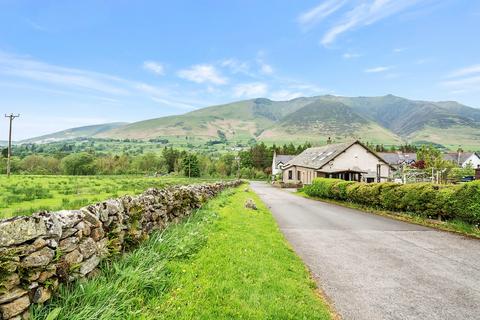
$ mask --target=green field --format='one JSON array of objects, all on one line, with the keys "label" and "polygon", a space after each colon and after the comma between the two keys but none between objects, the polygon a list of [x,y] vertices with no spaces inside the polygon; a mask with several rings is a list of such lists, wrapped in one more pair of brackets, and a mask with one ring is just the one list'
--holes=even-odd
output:
[{"label": "green field", "polygon": [[65,209],[77,209],[88,204],[128,194],[132,195],[141,193],[151,187],[161,188],[168,185],[210,181],[214,181],[219,179],[191,179],[173,176],[155,177],[133,176],[32,176],[24,175],[10,177],[0,176],[0,218],[6,218],[19,215],[26,215],[43,210],[53,211]]},{"label": "green field", "polygon": [[[245,186],[225,191],[181,223],[169,226],[165,231],[155,233],[137,249],[121,258],[102,263],[100,275],[88,280],[61,287],[59,295],[45,306],[35,306],[32,311],[32,319],[82,320],[97,319],[307,319],[332,319],[329,310],[316,291],[315,284],[302,262],[291,249],[286,242],[268,209],[253,192],[244,192]],[[244,209],[246,199],[254,199],[259,210]]]}]

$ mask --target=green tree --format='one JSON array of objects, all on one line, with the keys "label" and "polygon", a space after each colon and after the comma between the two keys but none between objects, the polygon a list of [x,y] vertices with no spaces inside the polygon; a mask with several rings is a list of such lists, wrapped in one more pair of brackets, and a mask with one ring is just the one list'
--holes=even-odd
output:
[{"label": "green tree", "polygon": [[61,164],[64,173],[70,175],[92,175],[96,173],[95,161],[95,157],[91,154],[84,152],[80,152],[82,153],[77,153],[71,154],[62,159]]},{"label": "green tree", "polygon": [[197,155],[193,154],[187,154],[183,159],[182,164],[184,175],[190,177],[200,177],[200,168],[198,159]]}]

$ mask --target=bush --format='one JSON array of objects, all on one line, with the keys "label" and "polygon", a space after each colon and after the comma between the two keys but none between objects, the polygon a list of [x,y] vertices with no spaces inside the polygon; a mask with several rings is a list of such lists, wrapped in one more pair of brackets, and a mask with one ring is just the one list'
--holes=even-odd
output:
[{"label": "bush", "polygon": [[454,185],[442,186],[429,183],[419,183],[403,185],[392,183],[373,183],[369,184],[336,179],[316,178],[312,184],[304,187],[303,191],[309,196],[328,199],[341,200],[386,210],[400,212],[405,212],[425,217],[435,217],[439,216],[445,219],[454,219],[473,224],[480,224],[480,181],[466,183],[460,186]]}]

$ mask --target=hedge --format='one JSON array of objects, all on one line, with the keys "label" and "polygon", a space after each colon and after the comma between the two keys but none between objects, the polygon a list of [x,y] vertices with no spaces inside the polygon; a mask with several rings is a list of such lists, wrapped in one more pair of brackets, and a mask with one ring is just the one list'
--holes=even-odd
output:
[{"label": "hedge", "polygon": [[455,219],[476,225],[480,224],[480,180],[459,185],[438,185],[430,183],[399,184],[393,183],[364,183],[324,178],[316,178],[311,185],[305,186],[302,190],[309,196],[327,199],[340,200],[396,212],[404,212],[425,217],[441,217],[445,219]]}]

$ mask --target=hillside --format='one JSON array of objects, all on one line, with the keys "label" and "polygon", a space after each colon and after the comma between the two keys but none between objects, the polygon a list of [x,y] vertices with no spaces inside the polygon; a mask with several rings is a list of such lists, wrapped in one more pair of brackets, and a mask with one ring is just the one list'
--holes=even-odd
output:
[{"label": "hillside", "polygon": [[274,101],[262,98],[241,101],[199,109],[182,115],[164,117],[127,124],[111,124],[78,128],[28,140],[40,142],[77,136],[98,138],[139,139],[166,138],[173,144],[188,140],[192,144],[203,144],[209,141],[228,141],[233,144],[246,142],[252,139],[273,143],[298,142],[309,141],[313,143],[322,143],[330,136],[336,141],[358,138],[374,143],[392,144],[433,142],[454,149],[461,145],[466,150],[480,150],[480,110],[451,101],[437,102],[411,100],[391,95],[376,97],[345,97],[325,95],[314,97],[302,97],[287,101]]},{"label": "hillside", "polygon": [[20,143],[43,143],[59,141],[78,138],[88,138],[93,137],[104,132],[126,125],[127,123],[118,122],[114,123],[110,123],[78,127],[65,130],[33,138],[27,139],[20,141]]}]

